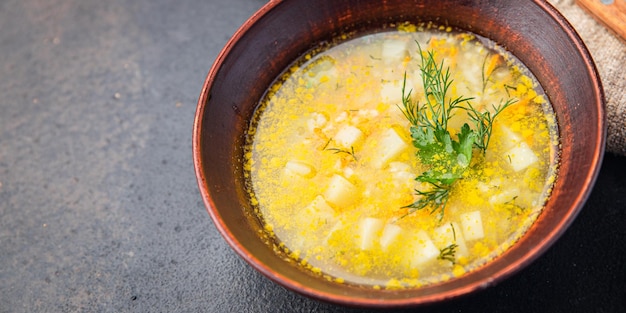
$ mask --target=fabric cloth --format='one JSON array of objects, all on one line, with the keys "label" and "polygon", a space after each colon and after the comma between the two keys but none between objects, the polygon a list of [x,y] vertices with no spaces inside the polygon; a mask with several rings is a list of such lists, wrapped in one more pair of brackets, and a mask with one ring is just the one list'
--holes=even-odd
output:
[{"label": "fabric cloth", "polygon": [[589,50],[596,64],[603,84],[606,100],[607,122],[607,142],[606,151],[626,156],[626,41],[594,19],[589,13],[576,4],[574,0],[550,0],[549,2],[561,12],[577,31]]}]

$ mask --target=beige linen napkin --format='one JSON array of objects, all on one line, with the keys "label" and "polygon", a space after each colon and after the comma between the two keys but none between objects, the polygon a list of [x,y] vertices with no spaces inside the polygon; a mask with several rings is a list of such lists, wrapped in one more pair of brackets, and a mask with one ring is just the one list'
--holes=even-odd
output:
[{"label": "beige linen napkin", "polygon": [[619,154],[626,155],[626,43],[620,39],[617,35],[606,28],[580,7],[572,0],[549,0],[568,20],[580,35],[590,52],[597,66],[604,88],[607,105],[608,132],[607,137],[607,151]]}]

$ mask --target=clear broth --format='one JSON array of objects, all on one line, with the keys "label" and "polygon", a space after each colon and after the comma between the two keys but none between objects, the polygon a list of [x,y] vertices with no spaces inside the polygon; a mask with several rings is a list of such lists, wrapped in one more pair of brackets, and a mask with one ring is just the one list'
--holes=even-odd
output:
[{"label": "clear broth", "polygon": [[[280,242],[280,248],[308,269],[341,283],[352,283],[382,288],[416,287],[458,277],[487,262],[506,250],[530,227],[542,210],[556,177],[558,158],[558,131],[551,105],[531,73],[510,54],[492,42],[469,33],[404,25],[397,30],[378,33],[347,40],[322,51],[311,52],[287,71],[267,92],[249,128],[245,160],[246,177],[249,181],[251,199],[265,225],[265,229]],[[429,50],[450,69],[453,80],[450,97],[473,97],[470,103],[481,110],[493,110],[492,106],[514,97],[518,101],[502,112],[494,123],[490,144],[486,154],[473,150],[475,162],[465,176],[453,185],[443,216],[439,217],[428,210],[419,210],[408,215],[406,206],[416,200],[415,190],[425,187],[414,178],[428,168],[417,159],[409,131],[410,125],[400,108],[403,82],[415,98],[424,97],[419,67],[420,59],[418,44],[424,50]],[[450,133],[455,135],[468,118],[463,114],[456,114],[449,122]]]}]

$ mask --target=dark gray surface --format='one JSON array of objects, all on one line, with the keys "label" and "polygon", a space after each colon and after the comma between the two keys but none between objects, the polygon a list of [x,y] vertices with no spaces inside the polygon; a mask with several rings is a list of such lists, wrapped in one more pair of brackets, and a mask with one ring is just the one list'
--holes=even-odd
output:
[{"label": "dark gray surface", "polygon": [[[223,241],[204,209],[196,184],[191,156],[191,129],[196,102],[205,76],[219,51],[238,27],[266,1],[256,0],[183,1],[115,0],[0,0],[0,253],[0,312],[357,312],[362,310],[342,308],[301,297],[272,283],[245,264]],[[426,312],[626,312],[626,208],[626,158],[608,155],[594,193],[573,226],[554,247],[529,267],[496,286],[471,296],[420,310]]]}]

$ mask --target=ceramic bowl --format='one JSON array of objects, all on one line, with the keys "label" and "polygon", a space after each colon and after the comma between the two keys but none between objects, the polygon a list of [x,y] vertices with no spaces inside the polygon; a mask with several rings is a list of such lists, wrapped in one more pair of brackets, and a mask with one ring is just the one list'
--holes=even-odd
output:
[{"label": "ceramic bowl", "polygon": [[[599,170],[604,150],[606,132],[604,97],[599,76],[589,52],[573,28],[558,11],[545,1],[398,0],[285,0],[269,2],[244,23],[219,54],[206,79],[199,98],[193,129],[193,158],[200,192],[207,209],[217,228],[231,247],[254,268],[280,285],[309,297],[339,304],[363,307],[394,307],[411,306],[442,301],[489,287],[517,272],[545,252],[564,232],[575,218],[589,195]],[[524,236],[506,252],[487,264],[459,278],[423,287],[403,290],[377,290],[363,286],[334,283],[304,270],[271,248],[271,238],[262,235],[262,225],[254,213],[246,192],[242,163],[244,135],[254,111],[267,88],[289,65],[320,42],[329,41],[344,33],[370,32],[390,24],[405,21],[416,23],[429,21],[458,28],[492,39],[519,58],[534,74],[546,92],[557,116],[561,141],[561,163],[554,189],[541,215]]]}]

